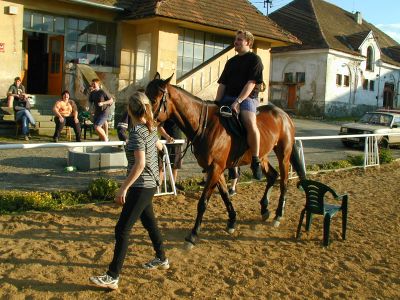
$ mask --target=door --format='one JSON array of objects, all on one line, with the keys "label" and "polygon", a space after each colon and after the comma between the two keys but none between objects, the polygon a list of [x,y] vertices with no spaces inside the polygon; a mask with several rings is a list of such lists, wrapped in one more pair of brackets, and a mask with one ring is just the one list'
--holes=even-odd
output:
[{"label": "door", "polygon": [[294,84],[292,85],[288,85],[288,109],[295,109],[296,107],[296,96],[297,98],[296,91],[296,85]]},{"label": "door", "polygon": [[49,46],[48,69],[48,94],[53,95],[57,95],[61,94],[63,74],[63,64],[64,42],[64,36],[49,36]]}]

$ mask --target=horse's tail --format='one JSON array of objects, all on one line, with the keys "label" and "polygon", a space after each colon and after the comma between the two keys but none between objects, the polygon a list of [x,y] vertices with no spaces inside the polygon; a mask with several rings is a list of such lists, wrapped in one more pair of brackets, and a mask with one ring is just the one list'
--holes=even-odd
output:
[{"label": "horse's tail", "polygon": [[300,158],[297,146],[295,142],[293,145],[290,161],[297,174],[300,178],[300,180],[306,179],[306,172],[304,166],[301,161]]}]

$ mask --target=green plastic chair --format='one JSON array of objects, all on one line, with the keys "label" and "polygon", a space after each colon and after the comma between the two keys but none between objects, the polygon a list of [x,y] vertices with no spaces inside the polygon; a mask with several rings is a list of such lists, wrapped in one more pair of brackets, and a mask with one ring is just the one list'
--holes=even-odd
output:
[{"label": "green plastic chair", "polygon": [[[301,239],[301,229],[305,213],[306,215],[306,231],[310,231],[311,224],[313,215],[324,215],[323,238],[323,245],[328,247],[330,239],[329,240],[330,223],[333,216],[340,211],[342,211],[342,239],[345,240],[346,238],[347,217],[348,211],[348,194],[339,195],[331,188],[326,185],[316,181],[306,179],[300,181],[298,184],[298,188],[306,193],[306,203],[304,208],[301,213],[296,235],[297,239]],[[329,204],[325,202],[325,196],[327,192],[331,193],[334,198],[341,201],[341,205]]]}]

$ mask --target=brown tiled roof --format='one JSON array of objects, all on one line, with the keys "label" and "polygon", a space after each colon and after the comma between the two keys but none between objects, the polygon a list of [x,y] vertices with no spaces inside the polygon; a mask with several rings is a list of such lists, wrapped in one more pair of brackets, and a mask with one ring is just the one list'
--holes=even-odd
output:
[{"label": "brown tiled roof", "polygon": [[382,60],[389,63],[400,65],[400,60],[395,60],[386,54],[392,50],[387,51],[384,49],[395,46],[400,46],[397,42],[371,24],[362,19],[362,24],[357,24],[353,14],[323,0],[294,0],[287,5],[269,15],[269,17],[279,25],[297,37],[302,41],[302,45],[296,45],[283,48],[283,47],[273,49],[274,52],[287,51],[302,49],[315,49],[328,48],[359,55],[358,48],[366,36],[371,30],[378,43],[382,51]]},{"label": "brown tiled roof", "polygon": [[131,1],[130,13],[123,15],[121,19],[140,19],[154,17],[158,16],[200,24],[213,27],[235,31],[240,28],[248,30],[257,36],[290,43],[299,43],[298,39],[278,26],[254,7],[248,0],[184,0],[138,0],[136,1]]}]

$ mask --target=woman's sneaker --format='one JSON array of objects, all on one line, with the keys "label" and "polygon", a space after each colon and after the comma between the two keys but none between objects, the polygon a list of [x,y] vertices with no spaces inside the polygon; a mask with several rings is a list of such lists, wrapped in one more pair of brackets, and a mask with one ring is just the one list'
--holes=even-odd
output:
[{"label": "woman's sneaker", "polygon": [[142,265],[146,269],[169,269],[170,265],[169,266],[169,262],[167,258],[164,260],[159,259],[161,258],[154,258],[154,259]]},{"label": "woman's sneaker", "polygon": [[118,289],[118,284],[119,278],[115,279],[107,274],[99,276],[93,276],[89,278],[91,282],[98,286],[114,290],[117,289]]}]

